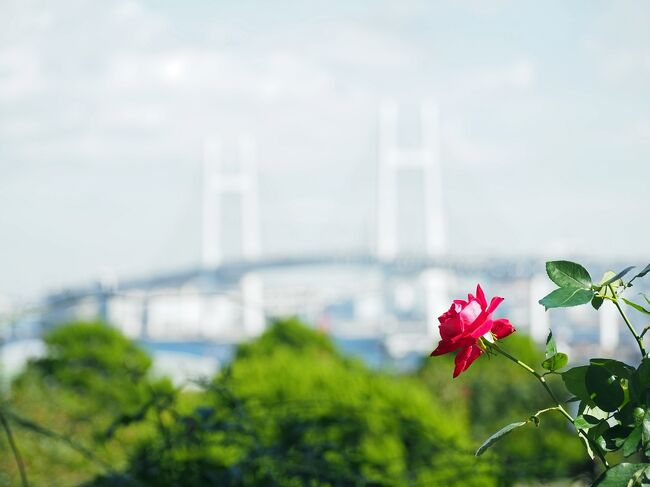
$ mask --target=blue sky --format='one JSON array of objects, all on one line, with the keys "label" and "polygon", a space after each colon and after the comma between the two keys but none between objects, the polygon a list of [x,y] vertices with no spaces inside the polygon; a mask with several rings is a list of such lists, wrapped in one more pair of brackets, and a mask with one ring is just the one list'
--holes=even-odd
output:
[{"label": "blue sky", "polygon": [[228,142],[244,131],[256,137],[259,155],[263,250],[268,254],[368,249],[374,231],[377,111],[380,101],[388,96],[401,102],[407,122],[420,100],[433,97],[441,108],[445,213],[450,251],[460,254],[558,256],[573,253],[647,260],[650,236],[647,214],[650,204],[650,4],[646,2],[421,1],[237,2],[71,1],[3,0],[0,9],[0,293],[23,296],[112,273],[124,276],[197,264],[200,258],[200,171],[203,138],[219,133]]}]

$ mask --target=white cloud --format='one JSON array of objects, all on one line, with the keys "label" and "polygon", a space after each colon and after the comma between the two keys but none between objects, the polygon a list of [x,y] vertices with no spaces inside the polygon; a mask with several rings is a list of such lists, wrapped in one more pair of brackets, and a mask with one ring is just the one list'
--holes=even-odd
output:
[{"label": "white cloud", "polygon": [[479,134],[471,134],[461,121],[451,116],[442,125],[442,135],[445,152],[453,161],[469,167],[475,166],[492,167],[496,168],[515,164],[523,159],[519,149],[511,143],[505,144],[503,140],[494,140]]},{"label": "white cloud", "polygon": [[128,1],[121,2],[114,6],[113,10],[113,14],[116,19],[120,21],[129,21],[135,19],[140,19],[145,16],[145,12],[141,4],[137,2],[128,0]]},{"label": "white cloud", "polygon": [[38,54],[32,49],[18,45],[16,46],[10,46],[0,50],[0,101],[18,101],[32,95],[36,94],[44,88],[46,84],[41,71],[41,67]]},{"label": "white cloud", "polygon": [[648,2],[622,1],[607,3],[603,12],[600,13],[580,40],[579,44],[592,58],[598,66],[601,74],[611,82],[623,82],[630,81],[646,85],[650,79],[650,11]]},{"label": "white cloud", "polygon": [[364,68],[401,69],[414,65],[418,59],[419,50],[402,38],[357,23],[347,22],[337,22],[327,28],[327,37],[318,37],[302,48],[303,55],[313,54],[327,62],[346,65],[357,69]]},{"label": "white cloud", "polygon": [[533,86],[536,76],[536,69],[535,64],[532,60],[523,58],[515,60],[507,64],[465,69],[458,72],[451,79],[445,90],[455,99],[465,99],[469,97],[478,98],[502,92],[509,92],[513,90],[522,91],[528,90]]}]

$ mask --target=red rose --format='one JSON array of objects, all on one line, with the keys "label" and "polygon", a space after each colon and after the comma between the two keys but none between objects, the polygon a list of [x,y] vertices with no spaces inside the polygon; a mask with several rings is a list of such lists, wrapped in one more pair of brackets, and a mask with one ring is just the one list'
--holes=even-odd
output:
[{"label": "red rose", "polygon": [[513,333],[515,329],[507,319],[500,319],[492,320],[491,314],[505,298],[494,296],[488,304],[482,288],[477,284],[476,297],[469,293],[467,301],[461,300],[454,300],[448,311],[441,315],[438,319],[440,323],[439,328],[441,339],[436,349],[432,352],[431,357],[459,350],[455,360],[454,378],[467,369],[485,351],[479,344],[479,339],[485,336],[488,341],[501,339]]}]

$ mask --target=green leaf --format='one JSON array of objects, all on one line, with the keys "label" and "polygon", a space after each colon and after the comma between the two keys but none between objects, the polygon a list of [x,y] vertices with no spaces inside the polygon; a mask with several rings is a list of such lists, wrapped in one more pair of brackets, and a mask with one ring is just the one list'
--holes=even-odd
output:
[{"label": "green leaf", "polygon": [[636,401],[645,402],[643,395],[644,391],[650,386],[650,359],[647,358],[643,358],[640,365],[633,373],[629,382],[629,389],[632,396]]},{"label": "green leaf", "polygon": [[638,424],[632,431],[623,444],[623,454],[625,457],[629,456],[637,451],[638,446],[641,439],[642,430],[642,426]]},{"label": "green leaf", "polygon": [[607,443],[605,439],[602,435],[609,429],[609,425],[606,420],[601,420],[599,424],[587,431],[587,435],[601,450],[606,451],[607,449]]},{"label": "green leaf", "polygon": [[607,423],[607,419],[610,415],[609,413],[602,410],[595,405],[591,406],[587,404],[581,414],[586,414],[594,417],[600,420],[605,420]]},{"label": "green leaf", "polygon": [[650,315],[650,311],[640,305],[628,300],[624,298],[622,298],[624,302],[630,306],[638,311],[647,315]]},{"label": "green leaf", "polygon": [[623,362],[614,359],[602,358],[590,358],[590,364],[595,365],[601,366],[608,370],[611,374],[616,376],[620,378],[630,379],[635,370],[633,367],[628,365]]},{"label": "green leaf", "polygon": [[549,331],[546,342],[546,346],[545,353],[546,360],[543,361],[542,365],[546,370],[553,371],[557,370],[565,366],[568,362],[568,357],[566,354],[557,352],[557,347],[556,342],[553,336],[552,331]]},{"label": "green leaf", "polygon": [[502,428],[498,431],[489,437],[477,450],[475,454],[477,456],[482,455],[485,451],[502,438],[516,429],[526,425],[528,423],[525,421],[523,422],[518,422],[512,423]]},{"label": "green leaf", "polygon": [[647,465],[643,464],[621,463],[605,471],[592,485],[592,487],[627,487],[629,482],[633,477],[636,472],[644,468]]},{"label": "green leaf", "polygon": [[566,366],[568,362],[568,356],[563,353],[558,353],[543,361],[542,366],[545,369],[551,371],[555,371],[560,369]]},{"label": "green leaf", "polygon": [[550,261],[546,263],[546,270],[550,279],[561,288],[567,287],[589,289],[592,285],[592,280],[587,270],[579,264],[568,261]]},{"label": "green leaf", "polygon": [[547,358],[547,359],[551,357],[557,353],[557,349],[556,342],[551,331],[550,330],[546,340],[545,358]]},{"label": "green leaf", "polygon": [[609,278],[605,281],[600,283],[599,285],[600,287],[604,287],[609,285],[620,279],[625,275],[632,269],[636,266],[629,266],[618,273]]},{"label": "green leaf", "polygon": [[591,402],[590,396],[585,384],[585,379],[588,366],[580,366],[569,369],[561,374],[564,383],[567,390],[582,401]]},{"label": "green leaf", "polygon": [[637,278],[640,278],[645,276],[646,274],[650,273],[650,264],[649,264],[640,272],[634,276],[632,278],[629,282],[628,284],[629,284],[634,280]]},{"label": "green leaf", "polygon": [[640,365],[637,369],[636,374],[638,377],[641,390],[650,387],[650,359],[646,358],[643,358]]},{"label": "green leaf", "polygon": [[618,450],[624,443],[627,438],[631,433],[633,429],[632,427],[617,424],[603,432],[602,436],[605,441],[605,446],[607,450],[612,451]]},{"label": "green leaf", "polygon": [[599,310],[599,309],[602,305],[604,301],[605,300],[601,297],[596,295],[596,297],[595,295],[591,301],[591,304],[594,309]]},{"label": "green leaf", "polygon": [[574,422],[575,427],[579,429],[588,429],[594,427],[600,423],[600,419],[590,415],[581,415],[577,416]]},{"label": "green leaf", "polygon": [[[644,468],[642,473],[644,477],[648,480],[650,480],[650,465],[646,463],[646,467]],[[643,484],[644,483],[640,484],[643,485]],[[638,473],[637,474],[638,476]]]},{"label": "green leaf", "polygon": [[611,412],[615,412],[623,402],[625,398],[624,392],[618,380],[605,367],[598,365],[589,365],[585,375],[585,385],[590,397],[597,406],[604,411]]},{"label": "green leaf", "polygon": [[650,449],[650,407],[646,412],[644,416],[642,424],[641,423],[642,431],[641,438],[644,452],[648,452]]},{"label": "green leaf", "polygon": [[565,307],[570,307],[584,304],[590,301],[594,297],[594,292],[589,289],[564,287],[555,290],[539,301],[539,304],[543,305],[546,309]]}]

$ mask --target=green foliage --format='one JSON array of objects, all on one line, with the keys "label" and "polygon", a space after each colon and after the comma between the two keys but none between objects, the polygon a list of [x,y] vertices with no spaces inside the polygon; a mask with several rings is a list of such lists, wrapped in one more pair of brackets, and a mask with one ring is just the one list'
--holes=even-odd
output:
[{"label": "green foliage", "polygon": [[574,367],[562,373],[562,379],[568,391],[581,400],[587,402],[591,402],[591,398],[585,384],[585,379],[588,366],[577,366],[579,367]]},{"label": "green foliage", "polygon": [[[125,461],[135,443],[144,436],[151,434],[152,428],[144,422],[122,430],[119,435],[107,434],[112,425],[126,415],[135,414],[145,404],[151,401],[152,394],[169,389],[169,381],[149,379],[151,359],[145,352],[114,329],[103,323],[95,322],[87,323],[77,322],[55,328],[44,336],[46,353],[44,357],[30,362],[26,368],[13,382],[6,407],[14,425],[17,442],[22,449],[31,483],[35,485],[64,486],[74,485],[105,470],[107,465],[118,465]],[[14,471],[8,457],[0,456],[0,470]]]},{"label": "green foliage", "polygon": [[328,339],[293,320],[277,322],[257,341],[240,347],[231,366],[205,386],[208,392],[201,398],[201,406],[185,414],[165,414],[165,433],[142,444],[119,479],[110,475],[99,479],[92,485],[116,485],[117,480],[132,479],[127,485],[188,486],[219,485],[266,486],[326,486],[493,485],[496,479],[489,473],[495,467],[471,460],[466,418],[461,410],[446,410],[413,378],[398,378],[371,371],[361,364],[341,357]]},{"label": "green foliage", "polygon": [[542,362],[542,367],[549,371],[556,371],[565,367],[568,363],[568,356],[565,354],[560,352],[548,358]]},{"label": "green foliage", "polygon": [[569,287],[556,289],[539,301],[539,303],[547,309],[554,308],[578,306],[590,302],[594,296],[594,292],[590,289],[585,289]]},{"label": "green foliage", "polygon": [[547,309],[554,308],[576,306],[590,302],[594,296],[591,277],[586,269],[580,265],[569,261],[551,261],[546,263],[546,268],[549,278],[560,287],[553,291],[538,302]]},{"label": "green foliage", "polygon": [[579,264],[568,261],[550,261],[546,263],[546,270],[549,277],[553,282],[561,288],[583,288],[587,289],[591,288],[592,280],[587,270]]},{"label": "green foliage", "polygon": [[[217,376],[200,384],[200,390],[176,390],[166,381],[153,380],[149,375],[151,360],[141,349],[112,329],[100,323],[78,323],[56,329],[46,337],[46,357],[32,362],[13,384],[10,407],[21,414],[12,416],[19,443],[23,447],[32,484],[136,487],[142,485],[173,486],[235,485],[240,486],[309,486],[512,485],[521,481],[553,479],[584,470],[579,441],[567,436],[561,417],[552,411],[543,417],[543,430],[519,427],[541,421],[526,412],[550,406],[526,372],[498,357],[449,384],[452,360],[428,361],[412,377],[394,376],[368,370],[363,364],[340,355],[329,338],[291,319],[276,322],[258,340],[239,346],[232,363]],[[576,425],[590,431],[599,446],[630,451],[649,443],[643,424],[646,407],[637,425],[632,410],[620,422],[620,428],[606,428],[602,419],[585,409]],[[595,359],[579,376],[587,398],[586,370],[593,366],[613,377],[627,377],[631,397],[641,396],[650,384],[650,362],[635,370],[610,359]],[[501,346],[527,363],[540,363],[544,357],[527,338],[514,335]],[[481,461],[472,457],[472,449],[508,419],[528,418],[496,432],[479,450],[479,454],[508,433],[509,441],[497,444]],[[546,360],[561,358],[551,334],[547,343]],[[0,470],[16,473],[8,458],[0,458]],[[572,368],[563,374],[566,383],[576,372]],[[551,388],[561,397],[556,383]]]},{"label": "green foliage", "polygon": [[[449,376],[453,367],[453,356],[445,356],[430,360],[426,360],[418,373],[419,377],[427,386],[449,409],[466,408],[471,421],[471,434],[474,445],[478,445],[509,421],[524,419],[530,417],[530,411],[539,410],[553,405],[541,386],[524,370],[500,356],[479,359],[484,361],[481,367],[474,367],[450,384]],[[550,412],[542,418],[540,428],[517,428],[506,440],[494,445],[483,456],[503,466],[500,472],[500,485],[512,485],[519,481],[538,481],[570,476],[587,468],[582,445],[578,439],[567,434],[566,421],[556,412]],[[513,334],[500,344],[501,348],[526,363],[541,363],[544,355],[527,336]],[[550,388],[561,398],[563,393],[557,380],[550,380]]]},{"label": "green foliage", "polygon": [[[644,314],[649,314],[645,308],[620,296],[636,278],[642,277],[650,271],[649,265],[625,284],[623,279],[633,267],[628,267],[617,273],[608,270],[597,285],[590,284],[590,292],[595,293],[591,303],[597,310],[605,299],[611,301],[617,308],[639,347],[642,357],[638,369],[614,359],[592,358],[589,365],[572,368],[561,374],[566,387],[579,401],[577,417],[573,424],[588,438],[590,450],[595,452],[605,462],[605,453],[620,451],[626,457],[642,451],[646,456],[650,453],[650,415],[648,409],[650,402],[650,363],[642,339],[622,309],[619,303],[624,303]],[[640,485],[645,467],[629,464],[620,464],[608,470],[594,485]],[[563,262],[564,274],[570,275],[582,284],[581,290],[587,292],[587,281],[582,267],[576,264]],[[574,285],[555,276],[557,263],[550,262],[546,265],[549,269],[549,277],[560,286]],[[548,307],[551,294],[539,302]],[[554,292],[569,291],[576,288],[562,287]]]},{"label": "green foliage", "polygon": [[333,342],[326,335],[315,332],[307,327],[298,318],[286,318],[288,319],[275,320],[264,334],[253,342],[240,344],[237,348],[235,358],[239,360],[256,356],[272,356],[280,349],[290,349],[293,353],[327,355],[337,355]]},{"label": "green foliage", "polygon": [[630,270],[634,268],[634,266],[630,266],[615,274],[612,272],[613,275],[602,281],[599,285],[601,287],[605,287],[610,285],[618,281],[627,274]]},{"label": "green foliage", "polygon": [[20,388],[30,380],[42,380],[44,386],[51,389],[58,388],[93,401],[102,408],[114,407],[121,408],[137,407],[146,396],[146,384],[142,381],[147,375],[152,363],[150,357],[141,349],[115,329],[101,322],[78,322],[63,326],[57,327],[45,335],[46,356],[30,363],[25,371],[14,383],[14,388]]},{"label": "green foliage", "polygon": [[625,398],[624,392],[618,377],[614,376],[603,366],[591,364],[587,368],[585,378],[585,383],[587,391],[592,401],[602,410],[608,412],[615,412],[623,402]]},{"label": "green foliage", "polygon": [[502,438],[516,429],[524,426],[528,424],[528,421],[522,421],[509,424],[502,428],[498,431],[489,437],[477,450],[475,454],[477,456],[482,455],[485,451]]},{"label": "green foliage", "polygon": [[[641,464],[621,463],[606,471],[602,474],[592,486],[593,487],[628,487],[641,486],[641,475],[644,475],[646,464]],[[635,476],[638,477],[631,481]],[[635,480],[639,480],[637,483]]]},{"label": "green foliage", "polygon": [[624,298],[623,297],[623,301],[630,306],[641,313],[646,315],[650,315],[650,310],[649,310],[638,304]]},{"label": "green foliage", "polygon": [[632,278],[628,283],[628,287],[632,287],[632,283],[635,279],[643,277],[647,274],[650,273],[650,264],[647,264],[642,271],[638,273],[634,276]]},{"label": "green foliage", "polygon": [[566,366],[568,362],[568,356],[562,352],[558,353],[556,343],[552,333],[550,331],[546,342],[545,359],[542,363],[542,367],[549,371],[556,371]]}]

